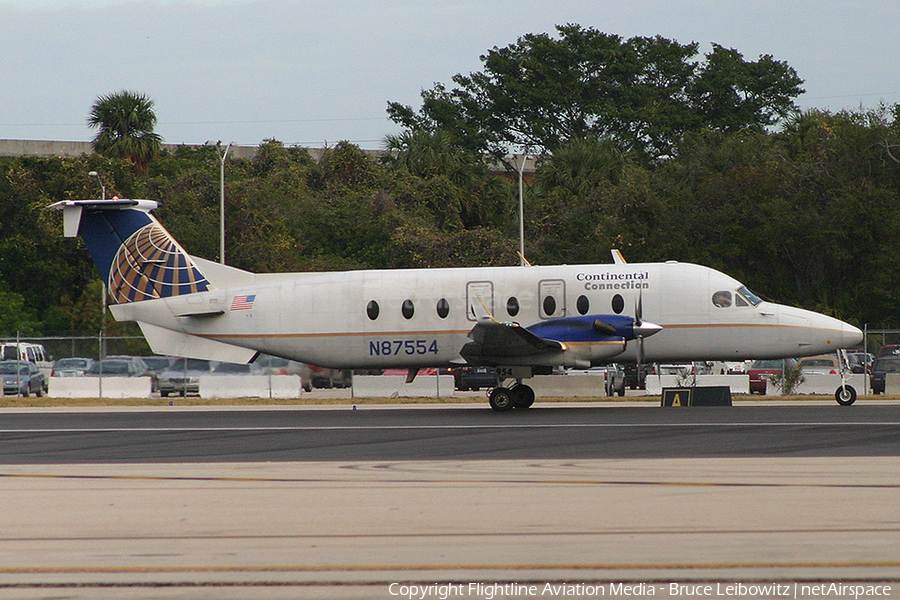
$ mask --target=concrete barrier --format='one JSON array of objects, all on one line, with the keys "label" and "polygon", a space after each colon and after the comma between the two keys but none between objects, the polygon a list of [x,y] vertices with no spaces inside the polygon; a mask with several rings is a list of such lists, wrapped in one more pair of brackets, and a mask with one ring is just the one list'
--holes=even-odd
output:
[{"label": "concrete barrier", "polygon": [[885,394],[900,395],[900,373],[887,373],[885,383]]},{"label": "concrete barrier", "polygon": [[597,374],[559,375],[537,376],[523,382],[532,387],[538,400],[543,397],[570,398],[606,397],[605,376],[602,372]]},{"label": "concrete barrier", "polygon": [[211,376],[201,376],[199,380],[200,398],[259,398],[263,399],[294,398],[299,398],[303,392],[300,376],[294,375],[213,375]]},{"label": "concrete barrier", "polygon": [[[695,385],[692,380],[685,385],[710,386],[726,386],[730,388],[732,394],[749,394],[749,375],[697,375]],[[685,387],[684,378],[674,375],[648,375],[645,381],[647,395],[662,395],[662,388]]]},{"label": "concrete barrier", "polygon": [[[814,394],[827,395],[834,395],[837,390],[841,385],[842,380],[840,375],[809,373],[804,373],[804,382],[797,389],[795,393],[799,395],[810,395]],[[866,374],[850,374],[845,377],[846,384],[852,386],[860,396],[870,390],[866,386]],[[767,382],[766,395],[780,395],[778,388],[774,387],[771,382]]]},{"label": "concrete barrier", "polygon": [[102,378],[94,377],[52,377],[49,381],[49,389],[48,396],[56,398],[145,398],[150,396],[150,377],[106,377]]},{"label": "concrete barrier", "polygon": [[406,377],[402,375],[380,375],[376,376],[353,376],[353,396],[363,398],[393,398],[402,397],[406,398],[425,397],[453,397],[454,391],[454,378],[450,375],[420,375],[410,384],[406,384]]}]

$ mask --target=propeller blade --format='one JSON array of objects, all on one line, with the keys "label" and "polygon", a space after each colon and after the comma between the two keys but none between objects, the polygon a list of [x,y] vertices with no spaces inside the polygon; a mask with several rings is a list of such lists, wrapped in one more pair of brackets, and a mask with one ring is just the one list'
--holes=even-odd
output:
[{"label": "propeller blade", "polygon": [[635,316],[635,327],[641,327],[643,317],[642,316],[642,291],[639,291],[639,296],[636,307]]}]

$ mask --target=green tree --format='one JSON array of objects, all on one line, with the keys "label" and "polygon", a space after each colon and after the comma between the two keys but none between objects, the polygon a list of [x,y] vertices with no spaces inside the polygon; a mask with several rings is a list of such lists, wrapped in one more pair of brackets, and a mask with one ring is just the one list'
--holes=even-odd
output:
[{"label": "green tree", "polygon": [[161,137],[153,131],[158,120],[153,109],[154,103],[148,96],[132,91],[124,91],[99,97],[92,106],[87,122],[90,127],[99,130],[93,141],[94,152],[105,156],[129,159],[140,173],[146,171],[147,165],[159,152],[161,144]]},{"label": "green tree", "polygon": [[18,334],[23,335],[31,335],[39,330],[40,324],[35,311],[20,294],[0,291],[0,335],[7,337],[14,337]]},{"label": "green tree", "polygon": [[510,193],[509,186],[490,173],[484,157],[458,145],[453,135],[443,130],[428,131],[423,129],[416,129],[385,137],[382,161],[391,171],[408,174],[412,180],[408,193],[400,193],[398,199],[401,205],[426,208],[434,214],[438,228],[451,228],[460,226],[468,229],[497,224],[501,215],[505,215]]},{"label": "green tree", "polygon": [[610,141],[591,137],[573,139],[539,162],[535,176],[534,199],[526,208],[529,257],[540,264],[608,262],[610,248],[622,249],[630,262],[666,258],[666,249],[678,241],[663,233],[672,219],[668,216],[671,199],[663,202],[652,170],[641,164],[634,164]]},{"label": "green tree", "polygon": [[800,77],[785,63],[764,55],[756,62],[746,62],[738,52],[715,45],[703,62],[696,61],[698,43],[682,44],[659,36],[627,39],[574,24],[558,26],[559,40],[544,34],[527,34],[508,47],[492,49],[482,56],[483,71],[451,78],[458,87],[448,90],[442,83],[422,92],[423,105],[417,114],[412,107],[390,102],[387,107],[391,119],[410,129],[454,131],[459,143],[472,150],[503,155],[510,146],[552,152],[567,140],[592,134],[613,139],[625,149],[652,157],[669,156],[683,132],[708,127],[730,132],[744,127],[770,125],[795,107],[791,99],[802,93]]}]

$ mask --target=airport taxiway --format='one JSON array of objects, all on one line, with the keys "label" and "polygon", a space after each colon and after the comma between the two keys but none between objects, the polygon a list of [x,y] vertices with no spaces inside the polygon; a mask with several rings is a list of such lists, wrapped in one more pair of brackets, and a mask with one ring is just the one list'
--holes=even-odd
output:
[{"label": "airport taxiway", "polygon": [[35,410],[6,412],[0,419],[0,597],[19,598],[391,598],[391,582],[575,583],[732,581],[881,581],[900,594],[900,403],[873,402],[846,408],[817,404],[740,406],[718,409],[664,410],[646,405],[541,407],[500,416],[483,407],[238,410]]}]

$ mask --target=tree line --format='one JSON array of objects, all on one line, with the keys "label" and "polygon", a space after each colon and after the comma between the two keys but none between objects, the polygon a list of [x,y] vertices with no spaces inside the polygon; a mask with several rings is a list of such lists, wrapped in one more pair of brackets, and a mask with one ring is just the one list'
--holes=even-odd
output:
[{"label": "tree line", "polygon": [[[481,56],[485,69],[424,91],[420,110],[390,102],[387,111],[404,130],[384,140],[384,153],[377,160],[347,141],[326,149],[317,160],[306,150],[265,139],[252,159],[228,159],[226,166],[227,259],[230,265],[253,271],[311,271],[368,268],[413,268],[518,264],[518,186],[512,161],[503,175],[487,166],[514,151],[537,156],[536,173],[525,189],[526,256],[534,264],[609,262],[609,248],[620,248],[630,262],[672,260],[699,262],[734,276],[765,297],[834,315],[857,324],[899,327],[900,265],[893,259],[900,229],[900,105],[836,112],[795,109],[802,82],[788,65],[765,55],[754,62],[718,45],[698,60],[696,45],[655,38],[624,39],[570,24],[558,29],[558,37],[531,35]],[[0,335],[94,333],[100,328],[100,283],[83,243],[63,238],[61,216],[41,209],[57,200],[98,197],[97,171],[111,195],[160,200],[159,219],[191,254],[218,259],[219,158],[214,147],[160,148],[152,111],[135,110],[133,103],[152,104],[147,97],[131,94],[99,98],[98,104],[124,102],[125,113],[141,117],[137,123],[94,108],[89,118],[100,129],[93,153],[75,157],[2,157],[0,170]]]}]

